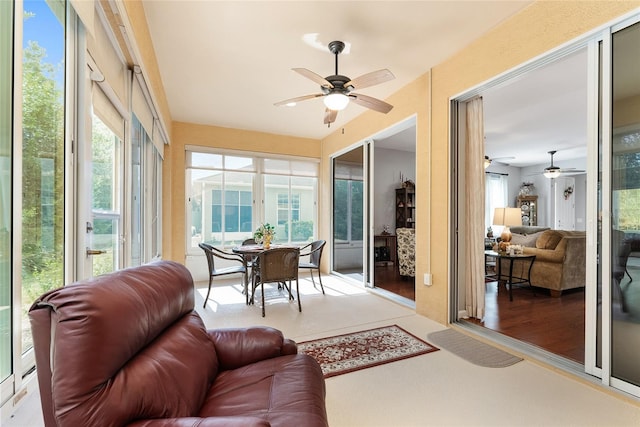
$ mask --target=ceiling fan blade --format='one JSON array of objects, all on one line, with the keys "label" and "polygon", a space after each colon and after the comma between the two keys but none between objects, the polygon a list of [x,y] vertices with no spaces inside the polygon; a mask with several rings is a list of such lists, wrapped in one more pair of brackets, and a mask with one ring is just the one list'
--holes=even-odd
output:
[{"label": "ceiling fan blade", "polygon": [[355,89],[360,89],[383,83],[394,79],[395,77],[392,72],[387,69],[383,69],[365,74],[354,79],[348,82],[344,86],[346,87],[351,86]]},{"label": "ceiling fan blade", "polygon": [[574,168],[563,168],[559,169],[559,172],[563,174],[575,174],[586,173],[586,171],[585,170],[581,170]]},{"label": "ceiling fan blade", "polygon": [[387,103],[383,101],[366,95],[350,93],[349,96],[350,99],[357,104],[365,107],[385,114],[389,112],[393,107],[392,105]]},{"label": "ceiling fan blade", "polygon": [[295,103],[309,99],[311,99],[324,96],[324,94],[313,94],[309,95],[306,95],[298,97],[287,99],[273,104],[276,106],[287,105],[285,104]]},{"label": "ceiling fan blade", "polygon": [[325,111],[324,120],[324,124],[329,124],[334,123],[337,117],[338,111],[334,110],[331,110],[327,108]]},{"label": "ceiling fan blade", "polygon": [[332,84],[323,77],[305,68],[293,68],[292,70],[313,81],[323,87],[330,88],[334,88],[333,84]]}]

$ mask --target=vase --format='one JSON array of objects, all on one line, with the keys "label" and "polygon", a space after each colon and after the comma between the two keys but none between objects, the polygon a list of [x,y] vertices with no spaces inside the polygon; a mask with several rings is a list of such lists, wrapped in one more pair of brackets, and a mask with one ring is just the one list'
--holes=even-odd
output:
[{"label": "vase", "polygon": [[268,235],[265,235],[263,238],[263,246],[265,249],[269,249],[271,244],[271,240],[272,236]]}]

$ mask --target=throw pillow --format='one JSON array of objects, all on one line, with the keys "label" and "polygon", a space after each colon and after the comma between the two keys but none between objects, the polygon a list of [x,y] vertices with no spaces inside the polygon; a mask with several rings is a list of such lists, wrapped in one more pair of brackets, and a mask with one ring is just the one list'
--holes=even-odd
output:
[{"label": "throw pillow", "polygon": [[541,231],[540,233],[530,234],[532,235],[518,234],[512,234],[511,244],[524,246],[525,247],[536,247],[536,242],[538,238],[542,233]]},{"label": "throw pillow", "polygon": [[536,248],[541,249],[547,249],[554,250],[562,238],[562,234],[556,230],[545,230],[542,234],[536,241]]}]

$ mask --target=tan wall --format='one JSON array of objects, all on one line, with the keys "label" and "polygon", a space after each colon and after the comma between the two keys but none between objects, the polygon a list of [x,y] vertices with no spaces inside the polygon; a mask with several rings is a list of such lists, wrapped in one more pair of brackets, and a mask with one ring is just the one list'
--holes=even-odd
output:
[{"label": "tan wall", "polygon": [[166,203],[165,215],[163,219],[164,228],[163,247],[164,258],[184,263],[186,259],[185,248],[185,208],[186,204],[185,193],[185,146],[189,145],[256,152],[280,155],[289,155],[320,159],[320,140],[287,136],[258,132],[177,122],[173,122],[172,144],[165,151],[165,163],[163,169],[163,194],[165,198],[170,197],[170,202]]}]

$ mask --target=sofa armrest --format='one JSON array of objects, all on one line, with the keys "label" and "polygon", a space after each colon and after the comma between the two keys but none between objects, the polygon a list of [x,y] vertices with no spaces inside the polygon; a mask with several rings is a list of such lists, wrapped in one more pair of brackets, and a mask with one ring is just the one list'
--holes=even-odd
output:
[{"label": "sofa armrest", "polygon": [[221,370],[235,369],[255,362],[288,354],[297,354],[297,346],[295,342],[284,338],[282,332],[276,329],[268,327],[252,327],[248,328],[216,329],[207,331],[214,344]]},{"label": "sofa armrest", "polygon": [[204,427],[270,427],[270,422],[259,418],[247,416],[222,416],[218,417],[209,417],[205,418],[193,417],[177,418],[157,419],[141,420],[128,424],[128,427],[194,427],[192,426]]},{"label": "sofa armrest", "polygon": [[555,249],[543,249],[528,247],[524,247],[524,253],[528,255],[536,255],[536,262],[548,262],[560,264],[563,262],[565,254],[564,247],[560,247],[560,243]]}]

